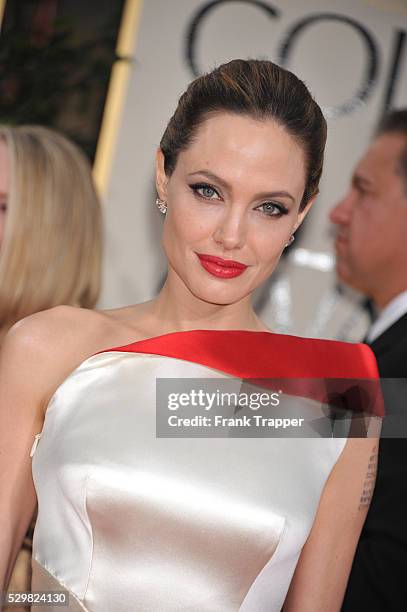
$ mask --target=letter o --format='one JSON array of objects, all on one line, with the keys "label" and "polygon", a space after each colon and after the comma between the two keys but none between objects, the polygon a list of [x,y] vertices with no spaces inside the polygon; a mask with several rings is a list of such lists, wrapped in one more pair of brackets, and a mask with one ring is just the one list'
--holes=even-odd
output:
[{"label": "letter o", "polygon": [[372,92],[377,80],[379,68],[379,53],[373,38],[367,28],[352,18],[340,14],[332,13],[321,13],[303,19],[297,23],[289,30],[280,46],[279,56],[281,64],[286,67],[294,44],[297,40],[299,35],[304,29],[313,24],[322,21],[335,21],[344,23],[354,28],[363,41],[367,52],[367,61],[361,86],[351,98],[339,107],[332,106],[324,107],[324,113],[329,118],[337,118],[349,113],[366,101]]}]

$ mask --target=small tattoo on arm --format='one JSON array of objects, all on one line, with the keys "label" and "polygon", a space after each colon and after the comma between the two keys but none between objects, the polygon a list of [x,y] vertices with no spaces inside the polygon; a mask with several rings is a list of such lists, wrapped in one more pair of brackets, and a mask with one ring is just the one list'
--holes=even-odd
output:
[{"label": "small tattoo on arm", "polygon": [[372,496],[374,488],[377,470],[378,452],[378,447],[377,445],[372,449],[372,453],[369,459],[366,477],[364,482],[363,489],[359,504],[359,510],[360,510],[369,506]]}]

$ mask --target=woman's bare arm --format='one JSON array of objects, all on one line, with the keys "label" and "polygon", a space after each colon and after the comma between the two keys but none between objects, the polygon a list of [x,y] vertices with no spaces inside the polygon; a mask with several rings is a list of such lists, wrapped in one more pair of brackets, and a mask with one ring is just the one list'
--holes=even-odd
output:
[{"label": "woman's bare arm", "polygon": [[66,306],[60,306],[30,316],[13,326],[5,337],[0,352],[0,565],[0,591],[6,590],[17,555],[36,507],[36,497],[32,476],[32,461],[30,454],[35,435],[42,430],[46,406],[55,390],[78,364],[91,354],[101,348],[103,343],[100,331],[104,324],[94,312]]},{"label": "woman's bare arm", "polygon": [[[378,436],[368,438],[350,438],[330,474],[326,482],[320,501],[313,526],[301,553],[283,608],[284,612],[337,612],[341,607],[357,544],[367,514],[375,483],[379,441]],[[379,435],[380,421],[376,423],[377,436]]]},{"label": "woman's bare arm", "polygon": [[33,443],[35,434],[41,432],[43,420],[42,408],[44,399],[43,392],[46,376],[41,355],[41,347],[35,346],[35,332],[17,324],[8,333],[4,339],[0,353],[0,542],[0,590],[4,591],[7,586],[15,560],[36,506],[36,497],[32,479],[30,451]]}]

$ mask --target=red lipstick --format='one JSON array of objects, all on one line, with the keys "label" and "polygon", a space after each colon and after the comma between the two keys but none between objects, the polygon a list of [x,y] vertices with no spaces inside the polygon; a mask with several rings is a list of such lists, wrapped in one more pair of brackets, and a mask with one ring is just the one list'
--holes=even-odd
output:
[{"label": "red lipstick", "polygon": [[204,254],[197,253],[197,255],[203,268],[211,274],[217,277],[225,279],[233,278],[243,273],[248,266],[239,262],[232,260],[226,260],[220,257]]}]

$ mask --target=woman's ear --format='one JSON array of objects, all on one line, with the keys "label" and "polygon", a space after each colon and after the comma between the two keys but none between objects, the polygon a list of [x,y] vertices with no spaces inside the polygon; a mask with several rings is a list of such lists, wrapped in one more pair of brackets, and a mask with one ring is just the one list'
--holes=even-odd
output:
[{"label": "woman's ear", "polygon": [[156,150],[156,187],[158,195],[162,200],[167,201],[167,185],[168,179],[165,172],[164,165],[165,158],[163,153],[160,147]]},{"label": "woman's ear", "polygon": [[294,227],[293,232],[295,232],[302,223],[312,206],[317,196],[317,194],[316,194],[310,198],[303,210],[300,211],[297,216],[297,220]]}]

